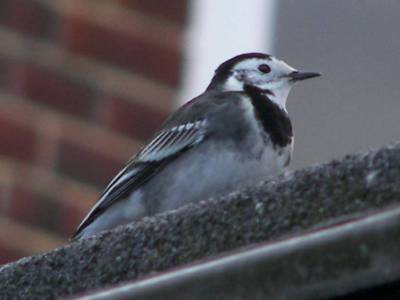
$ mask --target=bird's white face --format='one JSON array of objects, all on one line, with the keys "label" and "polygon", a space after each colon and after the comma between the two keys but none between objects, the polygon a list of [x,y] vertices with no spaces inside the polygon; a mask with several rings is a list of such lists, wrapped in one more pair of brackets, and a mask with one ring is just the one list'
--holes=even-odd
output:
[{"label": "bird's white face", "polygon": [[237,63],[231,70],[230,75],[226,80],[222,87],[223,91],[243,91],[243,88],[246,84],[258,87],[262,90],[268,91],[268,97],[273,101],[277,103],[280,107],[285,108],[286,100],[291,88],[296,82],[290,75],[298,71],[283,61],[271,56],[270,58],[248,58]]},{"label": "bird's white face", "polygon": [[301,72],[288,65],[283,61],[267,54],[259,53],[246,53],[234,57],[221,64],[216,70],[213,78],[207,90],[212,90],[236,92],[240,92],[244,91],[246,85],[257,87],[267,95],[270,100],[278,104],[281,108],[286,110],[285,106],[287,97],[293,85],[298,81],[320,76],[320,73],[308,72]]}]

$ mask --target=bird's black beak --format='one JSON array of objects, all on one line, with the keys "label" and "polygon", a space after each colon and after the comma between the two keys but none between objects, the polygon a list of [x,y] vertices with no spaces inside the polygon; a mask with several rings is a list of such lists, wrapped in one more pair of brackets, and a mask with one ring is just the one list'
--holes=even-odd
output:
[{"label": "bird's black beak", "polygon": [[295,81],[299,81],[308,79],[320,76],[322,75],[320,73],[312,72],[308,72],[294,71],[287,75],[290,79],[290,80]]}]

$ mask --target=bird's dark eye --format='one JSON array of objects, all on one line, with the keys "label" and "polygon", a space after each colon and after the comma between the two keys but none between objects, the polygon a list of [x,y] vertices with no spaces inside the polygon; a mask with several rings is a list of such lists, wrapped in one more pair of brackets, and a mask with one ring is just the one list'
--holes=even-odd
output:
[{"label": "bird's dark eye", "polygon": [[262,64],[258,66],[258,70],[263,73],[268,73],[272,70],[271,69],[267,64]]}]

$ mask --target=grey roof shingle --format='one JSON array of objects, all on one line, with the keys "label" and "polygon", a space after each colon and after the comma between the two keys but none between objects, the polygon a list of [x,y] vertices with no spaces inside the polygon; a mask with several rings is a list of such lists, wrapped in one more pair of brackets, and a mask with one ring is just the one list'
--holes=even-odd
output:
[{"label": "grey roof shingle", "polygon": [[400,207],[372,214],[347,222],[291,237],[280,241],[263,243],[249,249],[242,249],[224,256],[168,271],[158,275],[89,294],[78,299],[87,300],[123,300],[127,299],[144,300],[162,299],[209,300],[236,300],[293,299],[298,300],[321,299],[338,299],[364,300],[373,299],[398,300],[400,293],[400,244],[398,240],[400,233]]},{"label": "grey roof shingle", "polygon": [[48,253],[27,258],[0,268],[0,299],[21,297],[32,299],[45,299],[75,294],[90,290],[140,278],[150,274],[241,247],[301,233],[307,230],[319,228],[361,216],[369,212],[400,203],[400,144],[365,153],[348,156],[341,160],[295,172],[274,182],[262,183],[244,191],[236,192],[220,199],[205,201],[195,205],[188,205],[176,211],[145,219],[137,223],[121,227],[93,238],[72,243],[64,247]]}]

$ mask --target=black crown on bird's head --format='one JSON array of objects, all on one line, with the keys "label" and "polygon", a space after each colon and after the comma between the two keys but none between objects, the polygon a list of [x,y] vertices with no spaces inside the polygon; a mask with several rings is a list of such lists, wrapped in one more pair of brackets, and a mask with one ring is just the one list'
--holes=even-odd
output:
[{"label": "black crown on bird's head", "polygon": [[254,52],[252,53],[246,53],[238,55],[224,62],[220,65],[218,67],[215,71],[214,75],[207,89],[211,89],[215,88],[220,85],[223,84],[232,73],[232,70],[235,65],[241,61],[248,59],[252,59],[256,58],[269,60],[271,59],[271,55],[262,53]]},{"label": "black crown on bird's head", "polygon": [[216,70],[211,82],[207,88],[207,91],[213,90],[231,92],[229,91],[243,92],[246,86],[256,87],[266,94],[271,95],[270,99],[279,105],[284,108],[288,94],[292,86],[298,81],[319,76],[319,73],[309,72],[300,72],[283,61],[269,54],[253,52],[255,53],[249,53],[241,54],[230,59],[221,64]]}]

